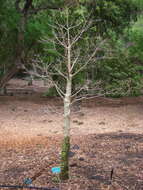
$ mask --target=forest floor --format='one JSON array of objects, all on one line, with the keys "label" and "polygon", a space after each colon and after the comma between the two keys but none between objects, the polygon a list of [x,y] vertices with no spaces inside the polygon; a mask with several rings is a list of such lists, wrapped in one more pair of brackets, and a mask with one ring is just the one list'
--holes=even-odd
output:
[{"label": "forest floor", "polygon": [[[143,188],[143,101],[143,97],[120,98],[116,99],[108,98],[95,98],[81,103],[80,110],[74,108],[72,114],[71,137],[70,168],[70,180],[60,184],[57,177],[51,173],[51,168],[55,166],[59,166],[60,160],[60,153],[62,138],[62,128],[63,124],[62,107],[62,102],[57,98],[48,98],[42,97],[41,93],[44,89],[43,87],[39,88],[36,86],[28,87],[24,82],[18,81],[12,81],[9,85],[9,89],[25,89],[31,90],[29,94],[10,94],[13,96],[0,96],[0,172],[0,185],[4,184],[15,185],[23,185],[24,179],[29,178],[33,179],[32,186],[45,187],[54,187],[61,190],[142,190]],[[111,176],[113,170],[113,178],[111,182]]]}]

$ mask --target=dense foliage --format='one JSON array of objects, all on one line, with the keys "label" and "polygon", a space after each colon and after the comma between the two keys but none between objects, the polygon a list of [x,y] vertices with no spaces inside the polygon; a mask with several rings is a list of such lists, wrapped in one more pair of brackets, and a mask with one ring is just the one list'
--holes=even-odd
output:
[{"label": "dense foliage", "polygon": [[[18,60],[25,64],[32,62],[31,61],[35,55],[39,55],[45,62],[54,62],[55,65],[58,55],[52,43],[43,44],[39,41],[44,38],[52,38],[53,25],[58,17],[62,23],[62,18],[60,16],[65,7],[69,7],[72,15],[71,19],[75,24],[86,19],[92,19],[92,26],[83,37],[79,44],[79,48],[84,48],[83,55],[85,52],[91,52],[88,45],[91,44],[91,49],[98,43],[99,35],[101,39],[108,39],[108,46],[103,47],[98,56],[106,54],[105,59],[100,61],[96,64],[92,63],[73,80],[74,84],[82,84],[87,80],[92,81],[92,85],[100,80],[105,91],[105,92],[112,91],[111,96],[119,96],[140,95],[142,86],[143,48],[142,42],[143,38],[142,26],[143,22],[143,16],[138,16],[142,11],[143,3],[139,0],[103,0],[105,1],[97,0],[64,0],[58,1],[54,0],[48,1],[43,0],[39,1],[33,0],[31,5],[26,10],[26,0],[21,0],[20,8],[23,8],[23,12],[19,12],[14,1],[7,0],[3,1],[1,0],[0,13],[0,44],[1,42],[0,51],[0,79],[3,75],[16,65],[17,54],[22,58]],[[22,15],[26,14],[27,10],[27,15],[25,25],[21,26],[21,21]],[[23,35],[21,42],[19,43],[18,35]],[[57,76],[54,80],[58,80]]]}]

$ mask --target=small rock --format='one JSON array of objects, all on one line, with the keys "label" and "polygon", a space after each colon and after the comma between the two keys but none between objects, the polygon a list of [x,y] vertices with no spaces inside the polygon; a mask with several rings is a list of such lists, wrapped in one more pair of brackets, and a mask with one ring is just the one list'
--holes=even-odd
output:
[{"label": "small rock", "polygon": [[82,157],[79,158],[80,161],[84,161],[85,159]]},{"label": "small rock", "polygon": [[125,145],[125,148],[128,149],[132,146],[129,145]]},{"label": "small rock", "polygon": [[76,154],[74,152],[70,151],[69,153],[69,157],[72,157]]},{"label": "small rock", "polygon": [[78,123],[78,120],[73,120],[73,123]]},{"label": "small rock", "polygon": [[42,159],[45,160],[49,160],[49,158],[50,157],[46,156]]},{"label": "small rock", "polygon": [[16,108],[11,108],[12,111],[16,111]]},{"label": "small rock", "polygon": [[105,122],[101,121],[103,122],[99,122],[99,125],[105,125]]},{"label": "small rock", "polygon": [[37,134],[37,136],[42,136],[42,134]]},{"label": "small rock", "polygon": [[76,124],[80,125],[85,124],[83,122],[79,122]]},{"label": "small rock", "polygon": [[99,175],[95,175],[97,176],[94,175],[93,176],[89,176],[88,179],[93,179],[101,181],[103,181],[103,177]]},{"label": "small rock", "polygon": [[75,150],[77,150],[81,148],[76,144],[71,148]]},{"label": "small rock", "polygon": [[81,113],[80,111],[79,116],[83,117],[85,115],[82,111]]},{"label": "small rock", "polygon": [[69,167],[77,167],[77,163],[73,163],[69,165],[71,166]]},{"label": "small rock", "polygon": [[44,123],[48,121],[45,119],[44,120],[40,121]]},{"label": "small rock", "polygon": [[90,154],[90,158],[96,158],[96,155],[92,154],[91,156]]},{"label": "small rock", "polygon": [[87,178],[92,179],[97,179],[97,177],[95,176],[90,176]]}]

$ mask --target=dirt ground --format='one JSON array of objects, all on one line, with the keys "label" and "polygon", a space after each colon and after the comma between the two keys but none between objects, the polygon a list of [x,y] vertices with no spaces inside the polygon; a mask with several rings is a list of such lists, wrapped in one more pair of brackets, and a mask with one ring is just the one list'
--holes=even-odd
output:
[{"label": "dirt ground", "polygon": [[[29,94],[13,94],[13,96],[0,96],[0,172],[0,184],[19,185],[23,184],[24,179],[31,178],[33,181],[32,186],[53,187],[64,190],[127,190],[143,190],[143,131],[142,127],[143,123],[143,97],[113,99],[109,98],[96,98],[87,101],[83,101],[80,106],[80,110],[74,107],[72,114],[71,136],[70,169],[70,180],[64,183],[60,184],[58,178],[51,173],[51,167],[59,165],[60,159],[60,150],[62,139],[62,131],[63,121],[62,102],[56,98],[46,98],[41,96],[41,91],[37,91],[38,87],[33,86],[27,88],[34,90]],[[9,88],[25,88],[27,84],[19,82],[15,85],[13,81],[9,84]],[[110,179],[113,172],[113,180]],[[43,86],[40,90],[44,90]]]}]

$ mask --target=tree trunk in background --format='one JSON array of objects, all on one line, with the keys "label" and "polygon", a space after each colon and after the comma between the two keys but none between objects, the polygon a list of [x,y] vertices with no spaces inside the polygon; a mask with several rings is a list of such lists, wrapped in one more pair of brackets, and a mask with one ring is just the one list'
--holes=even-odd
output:
[{"label": "tree trunk in background", "polygon": [[9,68],[6,72],[4,76],[0,79],[0,88],[3,89],[12,77],[22,68],[22,63],[23,65],[25,61],[24,60],[25,56],[24,51],[24,38],[25,28],[27,20],[27,15],[23,14],[24,15],[21,15],[20,21],[18,25],[18,26],[17,43],[15,52],[14,61],[12,64],[11,68],[10,66]]},{"label": "tree trunk in background", "polygon": [[3,77],[1,78],[0,83],[0,89],[2,89],[6,87],[6,85],[11,78],[19,71],[18,67],[15,65],[13,65],[13,67],[7,71]]},{"label": "tree trunk in background", "polygon": [[25,54],[24,49],[24,39],[25,29],[27,21],[27,14],[22,14],[24,15],[21,15],[20,21],[18,27],[17,43],[15,55],[15,59],[14,63],[15,62],[14,64],[19,68],[22,68],[22,64],[24,63]]}]

